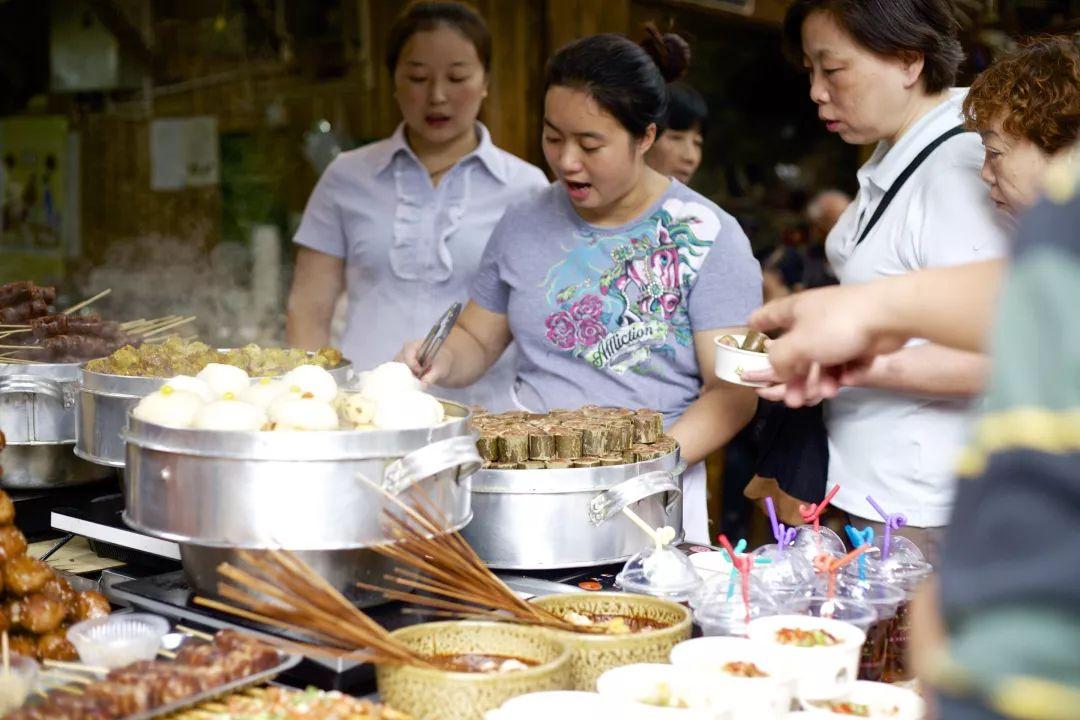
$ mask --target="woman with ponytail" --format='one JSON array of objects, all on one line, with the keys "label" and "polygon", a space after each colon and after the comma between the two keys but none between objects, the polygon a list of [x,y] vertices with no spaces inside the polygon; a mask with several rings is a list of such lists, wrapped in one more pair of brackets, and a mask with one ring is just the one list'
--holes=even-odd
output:
[{"label": "woman with ponytail", "polygon": [[[474,383],[514,340],[521,351],[513,392],[517,406],[533,412],[585,404],[652,408],[662,411],[687,463],[694,467],[684,477],[684,526],[689,540],[708,541],[702,459],[729,440],[752,416],[757,402],[752,390],[719,382],[713,372],[715,336],[738,332],[761,300],[761,275],[745,235],[735,219],[704,197],[649,167],[645,159],[666,119],[670,83],[685,74],[690,62],[689,46],[679,36],[650,30],[640,46],[621,35],[607,34],[583,38],[563,48],[548,62],[542,140],[545,157],[557,180],[546,190],[509,208],[494,231],[472,289],[472,299],[422,380],[452,388]],[[399,357],[421,373],[416,359],[418,342],[405,345]]]}]

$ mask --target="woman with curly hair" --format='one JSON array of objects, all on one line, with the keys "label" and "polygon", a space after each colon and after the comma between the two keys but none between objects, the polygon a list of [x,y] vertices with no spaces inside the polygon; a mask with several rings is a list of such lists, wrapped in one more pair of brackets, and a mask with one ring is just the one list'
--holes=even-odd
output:
[{"label": "woman with curly hair", "polygon": [[990,187],[990,195],[998,207],[1012,215],[1019,214],[1032,205],[1041,192],[1044,173],[1053,159],[1069,150],[1080,133],[1080,50],[1071,38],[1058,36],[1037,39],[1008,54],[980,75],[972,84],[963,106],[966,127],[980,133],[986,151],[981,177]]}]

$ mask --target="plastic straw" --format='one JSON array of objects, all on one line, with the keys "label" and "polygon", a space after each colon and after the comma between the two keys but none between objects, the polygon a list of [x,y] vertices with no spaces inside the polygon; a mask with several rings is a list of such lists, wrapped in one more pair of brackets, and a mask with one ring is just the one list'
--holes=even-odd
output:
[{"label": "plastic straw", "polygon": [[[848,525],[844,527],[854,548],[872,545],[874,536],[874,527],[868,526],[861,532],[852,525]],[[866,580],[866,560],[865,556],[859,556],[859,580]]]},{"label": "plastic straw", "polygon": [[815,570],[821,573],[826,573],[828,577],[828,584],[827,599],[832,600],[835,594],[836,573],[843,567],[855,559],[868,552],[875,551],[877,549],[864,544],[840,558],[835,558],[829,554],[823,553],[815,557],[813,562]]},{"label": "plastic straw", "polygon": [[774,502],[771,496],[766,496],[765,502],[771,525],[774,537],[779,545],[782,540],[782,535],[776,514]]},{"label": "plastic straw", "polygon": [[866,499],[882,518],[884,522],[884,530],[882,554],[882,560],[887,560],[889,556],[891,548],[891,540],[892,532],[897,531],[907,524],[906,516],[900,513],[887,513],[870,495],[866,495]]},{"label": "plastic straw", "polygon": [[836,485],[826,495],[820,503],[813,503],[808,506],[804,504],[799,504],[799,511],[804,523],[808,524],[813,523],[815,532],[818,532],[820,528],[820,516],[840,489],[840,485]]},{"label": "plastic straw", "polygon": [[738,555],[725,535],[721,534],[718,538],[725,549],[728,553],[734,568],[739,572],[741,579],[742,595],[746,612],[745,619],[748,623],[750,619],[749,596],[749,580],[753,562],[749,555],[744,554]]}]

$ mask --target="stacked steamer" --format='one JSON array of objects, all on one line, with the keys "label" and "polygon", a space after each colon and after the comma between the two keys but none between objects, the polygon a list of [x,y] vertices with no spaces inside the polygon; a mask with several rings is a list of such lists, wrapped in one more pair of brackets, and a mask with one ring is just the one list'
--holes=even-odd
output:
[{"label": "stacked steamer", "polygon": [[[299,365],[278,380],[254,379],[235,366],[212,362],[194,376],[182,375],[168,380],[133,407],[126,433],[126,521],[136,529],[180,544],[182,562],[192,588],[205,595],[217,596],[217,567],[224,562],[235,562],[242,552],[284,548],[297,552],[335,587],[352,589],[358,580],[378,580],[389,568],[387,561],[367,548],[389,540],[382,512],[394,497],[408,504],[429,501],[455,530],[468,520],[470,512],[468,476],[480,466],[466,408],[424,394],[406,366],[392,362],[362,376],[359,392],[341,390],[330,371],[314,365]],[[383,600],[378,592],[356,597],[363,605]],[[214,508],[215,512],[190,512],[195,508]]]},{"label": "stacked steamer", "polygon": [[512,412],[499,414],[475,413],[473,423],[479,435],[477,446],[485,465],[473,478],[474,519],[462,533],[487,563],[497,568],[532,569],[587,566],[622,561],[641,549],[641,533],[620,511],[628,506],[655,527],[672,526],[681,538],[681,476],[684,469],[676,440],[663,433],[663,415],[655,410],[586,406],[578,410],[555,410],[543,414]]},{"label": "stacked steamer", "polygon": [[78,484],[100,478],[101,470],[81,461],[72,454],[76,433],[75,389],[78,362],[105,355],[132,340],[118,323],[103,320],[94,314],[81,316],[55,312],[56,289],[50,286],[38,286],[28,280],[0,285],[0,345],[0,394],[6,399],[0,406],[0,427],[10,443],[4,488],[36,488]]},{"label": "stacked steamer", "polygon": [[[79,457],[99,465],[120,468],[125,466],[125,446],[123,434],[129,412],[143,398],[162,388],[170,379],[195,377],[211,366],[224,366],[256,378],[279,377],[302,365],[314,365],[330,372],[338,382],[347,381],[352,368],[337,349],[325,348],[315,352],[283,348],[265,348],[252,344],[238,349],[216,349],[202,342],[171,337],[162,342],[123,346],[108,356],[95,359],[78,368],[78,396],[75,452]],[[228,381],[227,371],[211,371],[216,377],[223,373]]]},{"label": "stacked steamer", "polygon": [[69,661],[78,659],[77,653],[66,637],[66,629],[73,623],[110,614],[110,606],[105,597],[96,591],[76,592],[66,580],[58,575],[44,562],[26,555],[28,541],[14,524],[14,505],[6,493],[0,490],[0,549],[2,596],[0,600],[0,630],[9,632],[11,651],[31,658]]}]

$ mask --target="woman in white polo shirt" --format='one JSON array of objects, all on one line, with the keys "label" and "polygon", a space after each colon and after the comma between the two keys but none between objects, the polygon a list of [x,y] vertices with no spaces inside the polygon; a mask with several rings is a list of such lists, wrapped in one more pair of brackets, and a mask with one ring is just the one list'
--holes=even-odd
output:
[{"label": "woman in white polo shirt", "polygon": [[[947,0],[797,0],[787,13],[784,26],[786,46],[810,74],[810,94],[827,129],[851,144],[877,144],[874,153],[858,172],[859,192],[828,237],[826,251],[841,283],[857,283],[932,267],[964,263],[996,257],[1004,251],[1006,231],[979,177],[983,154],[978,134],[963,132],[962,103],[966,90],[951,89],[962,54]],[[881,519],[865,498],[869,494],[890,513],[904,513],[910,525],[903,531],[933,557],[939,529],[948,522],[953,494],[952,465],[966,433],[971,397],[982,389],[987,367],[985,357],[916,341],[899,352],[873,360],[854,387],[843,388],[825,409],[830,451],[829,484],[843,488],[832,504],[848,513],[857,526]],[[783,387],[762,392],[770,399],[783,397]]]}]

